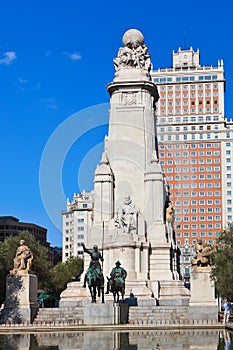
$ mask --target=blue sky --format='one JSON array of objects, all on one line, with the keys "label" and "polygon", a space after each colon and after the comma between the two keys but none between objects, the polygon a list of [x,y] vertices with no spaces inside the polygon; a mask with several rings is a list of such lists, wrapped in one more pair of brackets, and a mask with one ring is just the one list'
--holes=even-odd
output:
[{"label": "blue sky", "polygon": [[[72,198],[74,192],[92,189],[93,172],[100,156],[103,138],[107,131],[107,109],[109,100],[106,85],[113,80],[114,70],[112,59],[117,56],[118,49],[121,45],[122,36],[127,29],[138,28],[144,35],[146,44],[151,52],[154,69],[171,66],[171,50],[192,46],[195,50],[200,49],[201,64],[217,66],[217,59],[224,59],[226,83],[226,117],[233,117],[233,79],[232,50],[233,26],[232,22],[233,10],[233,0],[217,2],[207,0],[191,2],[185,1],[164,1],[148,0],[144,2],[136,0],[127,2],[62,0],[2,0],[0,4],[0,107],[1,129],[0,146],[1,154],[0,191],[0,215],[14,215],[22,221],[32,222],[48,228],[48,240],[53,245],[61,245],[61,217],[60,212],[66,208],[66,197]],[[54,183],[60,183],[62,194],[58,199]],[[56,142],[49,148],[54,137]]]}]

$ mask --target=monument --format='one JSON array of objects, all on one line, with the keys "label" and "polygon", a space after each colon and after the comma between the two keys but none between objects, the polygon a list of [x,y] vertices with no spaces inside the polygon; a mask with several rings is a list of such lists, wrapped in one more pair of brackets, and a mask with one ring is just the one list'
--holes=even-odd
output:
[{"label": "monument", "polygon": [[26,244],[24,240],[20,240],[20,244],[16,251],[16,254],[14,260],[14,268],[10,272],[7,277],[6,284],[6,299],[4,304],[4,308],[1,314],[1,321],[5,321],[18,324],[26,322],[31,324],[35,316],[38,308],[37,295],[37,289],[38,281],[37,277],[31,270],[33,259],[33,255],[31,251]]},{"label": "monument", "polygon": [[[169,196],[167,182],[159,161],[157,145],[156,114],[156,103],[159,98],[157,89],[150,76],[151,64],[150,55],[141,32],[136,29],[129,29],[123,36],[123,44],[114,60],[114,65],[116,70],[113,82],[109,83],[107,87],[110,97],[110,106],[109,129],[108,134],[105,138],[105,144],[101,161],[97,166],[94,176],[94,204],[93,219],[90,232],[85,239],[85,246],[90,247],[97,244],[103,253],[103,275],[108,276],[115,261],[120,260],[127,271],[126,296],[132,293],[137,297],[138,305],[188,305],[189,293],[180,279],[177,262],[177,249],[174,238],[173,220],[166,222],[166,211],[169,204]],[[61,305],[65,305],[65,301],[75,300],[74,296],[76,290],[79,300],[86,300],[86,296],[77,281],[75,285],[69,284],[67,290],[61,294]],[[84,260],[84,272],[88,269],[90,258],[85,253]]]},{"label": "monument", "polygon": [[210,280],[211,264],[210,260],[211,254],[215,251],[212,247],[203,243],[201,239],[197,241],[196,249],[196,253],[192,261],[192,267],[190,284],[191,286],[191,295],[189,304],[191,313],[195,313],[200,315],[200,318],[205,318],[208,313],[209,318],[213,318],[217,313],[217,307],[215,299],[215,291],[214,282]]}]

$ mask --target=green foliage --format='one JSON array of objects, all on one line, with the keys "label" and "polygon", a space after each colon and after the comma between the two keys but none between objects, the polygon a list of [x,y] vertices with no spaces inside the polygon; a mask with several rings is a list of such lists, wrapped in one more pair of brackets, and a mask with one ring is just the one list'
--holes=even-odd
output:
[{"label": "green foliage", "polygon": [[230,297],[233,301],[233,287],[232,289],[233,283],[233,224],[227,229],[222,232],[219,238],[219,247],[213,255],[213,266],[211,274],[211,277],[215,282],[217,292],[221,294],[223,298]]},{"label": "green foliage", "polygon": [[80,276],[83,271],[83,260],[77,257],[71,257],[67,262],[63,263],[59,263],[50,270],[50,290],[59,298],[60,293],[66,288],[68,282],[70,282],[79,276]]},{"label": "green foliage", "polygon": [[5,295],[4,295],[6,275],[9,273],[9,270],[13,269],[14,263],[14,259],[20,240],[23,239],[25,240],[25,244],[29,247],[34,257],[32,265],[32,269],[38,277],[39,288],[44,288],[47,286],[49,267],[48,254],[48,250],[38,242],[36,240],[34,236],[27,232],[22,232],[17,236],[7,238],[2,242],[0,242],[0,272],[1,284],[0,297],[1,301],[4,300]]},{"label": "green foliage", "polygon": [[70,282],[80,276],[83,271],[83,260],[77,257],[71,257],[69,260],[64,263],[59,263],[54,267],[50,270],[50,286],[51,286],[50,290],[53,290],[53,294],[54,292],[58,298],[60,294],[66,287],[68,282]]}]

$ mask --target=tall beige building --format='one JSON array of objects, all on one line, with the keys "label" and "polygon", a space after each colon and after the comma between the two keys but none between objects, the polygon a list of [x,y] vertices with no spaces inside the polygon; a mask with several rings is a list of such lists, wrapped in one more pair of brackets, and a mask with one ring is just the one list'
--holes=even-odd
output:
[{"label": "tall beige building", "polygon": [[66,261],[71,257],[77,257],[83,258],[83,250],[82,243],[84,243],[85,235],[87,235],[89,230],[91,226],[92,219],[93,203],[93,192],[86,192],[84,191],[80,194],[74,194],[72,201],[67,200],[67,205],[66,210],[62,212],[62,262]]},{"label": "tall beige building", "polygon": [[232,163],[233,143],[233,129],[232,122],[226,119],[224,107],[225,82],[223,60],[218,60],[217,66],[200,66],[200,53],[192,49],[184,50],[179,49],[172,54],[173,62],[171,68],[160,69],[152,71],[152,79],[157,85],[160,97],[157,106],[157,123],[159,158],[169,183],[172,203],[175,208],[175,230],[178,245],[182,245],[188,240],[190,244],[196,244],[197,239],[201,238],[206,243],[213,244],[221,232],[233,219],[232,189],[233,181]]}]

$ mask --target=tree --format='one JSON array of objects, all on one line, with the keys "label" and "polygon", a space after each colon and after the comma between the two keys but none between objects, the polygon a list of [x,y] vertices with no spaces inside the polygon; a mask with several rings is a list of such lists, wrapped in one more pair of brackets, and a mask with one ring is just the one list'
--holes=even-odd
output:
[{"label": "tree", "polygon": [[219,240],[219,244],[217,250],[213,255],[213,266],[211,274],[211,278],[215,281],[216,289],[217,292],[220,293],[223,298],[230,297],[231,300],[233,300],[233,287],[232,289],[233,283],[233,223],[231,226],[220,234]]},{"label": "tree", "polygon": [[77,279],[78,275],[79,277],[83,271],[83,260],[77,257],[72,257],[64,263],[59,262],[59,263],[50,270],[50,284],[49,288],[53,293],[54,294],[59,298],[60,294],[66,287],[67,283],[72,281],[73,280]]},{"label": "tree", "polygon": [[5,293],[6,277],[9,272],[13,267],[14,263],[13,263],[16,251],[19,245],[19,240],[24,239],[26,244],[30,249],[34,257],[32,265],[32,269],[38,277],[38,284],[39,288],[46,288],[48,282],[49,265],[48,256],[48,252],[47,248],[43,246],[36,240],[34,236],[27,232],[22,232],[16,236],[7,238],[2,242],[0,242],[0,276],[1,280],[0,301],[3,301],[5,298]]}]

